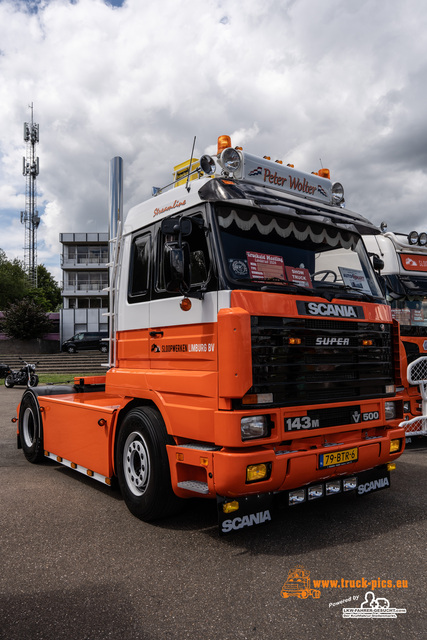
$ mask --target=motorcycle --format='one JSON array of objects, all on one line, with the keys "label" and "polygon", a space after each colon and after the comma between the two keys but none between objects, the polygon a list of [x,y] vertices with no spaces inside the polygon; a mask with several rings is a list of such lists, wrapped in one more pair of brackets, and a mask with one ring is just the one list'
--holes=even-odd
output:
[{"label": "motorcycle", "polygon": [[[15,385],[26,385],[29,387],[35,387],[38,385],[39,379],[38,375],[36,373],[36,365],[40,363],[31,364],[21,359],[20,359],[23,364],[19,370],[11,370],[8,366],[8,372],[5,378],[5,384],[4,382],[6,388],[11,388]],[[6,367],[8,365],[3,365]]]}]

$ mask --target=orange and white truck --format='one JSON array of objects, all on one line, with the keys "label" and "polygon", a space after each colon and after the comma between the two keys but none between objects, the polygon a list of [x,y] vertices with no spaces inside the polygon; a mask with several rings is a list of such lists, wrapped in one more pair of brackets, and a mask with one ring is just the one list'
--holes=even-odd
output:
[{"label": "orange and white truck", "polygon": [[406,437],[427,435],[427,421],[422,419],[422,392],[421,381],[417,378],[417,382],[408,380],[407,367],[420,358],[427,359],[427,233],[414,231],[407,234],[388,232],[383,222],[383,233],[373,236],[365,236],[364,241],[369,253],[377,256],[384,262],[380,272],[384,281],[387,300],[391,307],[392,317],[399,322],[401,339],[401,358],[403,403]]},{"label": "orange and white truck", "polygon": [[[149,521],[174,513],[186,498],[202,497],[216,500],[221,534],[270,521],[275,503],[291,506],[340,494],[364,495],[390,486],[390,472],[405,446],[405,431],[397,425],[403,416],[402,401],[396,396],[395,373],[399,336],[360,235],[380,232],[366,218],[343,208],[343,186],[332,183],[326,168],[312,174],[232,147],[229,136],[219,136],[217,155],[200,157],[199,167],[175,188],[156,189],[156,195],[131,209],[122,221],[122,163],[118,157],[112,161],[111,187],[110,360],[105,376],[75,378],[75,385],[41,387],[25,390],[18,412],[18,443],[30,463],[48,458],[109,485],[116,478],[126,505],[137,518]],[[335,268],[324,268],[332,255]]]}]

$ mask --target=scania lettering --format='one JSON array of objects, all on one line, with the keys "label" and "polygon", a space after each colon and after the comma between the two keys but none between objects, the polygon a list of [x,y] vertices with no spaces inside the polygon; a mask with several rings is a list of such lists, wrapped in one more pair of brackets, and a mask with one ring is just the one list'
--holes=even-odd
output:
[{"label": "scania lettering", "polygon": [[377,479],[401,454],[405,446],[404,430],[394,423],[402,417],[402,407],[395,392],[394,330],[391,314],[360,235],[380,233],[367,219],[343,207],[343,186],[332,182],[326,168],[310,174],[232,147],[228,136],[219,137],[217,154],[175,166],[174,187],[155,189],[155,196],[133,207],[123,220],[121,191],[122,161],[116,157],[111,164],[109,359],[104,376],[76,377],[72,385],[39,387],[25,391],[18,411],[18,443],[30,463],[48,458],[108,485],[116,479],[127,507],[141,520],[152,521],[175,513],[186,498],[214,499],[220,534],[268,522],[279,504],[289,506],[356,490],[360,478]]},{"label": "scania lettering", "polygon": [[391,307],[392,317],[399,323],[400,335],[401,384],[402,389],[406,436],[410,437],[427,435],[427,420],[422,420],[422,401],[418,386],[409,384],[407,378],[407,367],[417,359],[427,355],[427,233],[414,231],[407,234],[388,232],[383,224],[383,233],[375,236],[365,236],[364,240],[370,254],[382,260],[380,272],[384,282],[387,299]]},{"label": "scania lettering", "polygon": [[389,480],[387,477],[378,480],[372,481],[368,483],[362,484],[358,486],[358,493],[359,495],[388,487],[390,486]]}]

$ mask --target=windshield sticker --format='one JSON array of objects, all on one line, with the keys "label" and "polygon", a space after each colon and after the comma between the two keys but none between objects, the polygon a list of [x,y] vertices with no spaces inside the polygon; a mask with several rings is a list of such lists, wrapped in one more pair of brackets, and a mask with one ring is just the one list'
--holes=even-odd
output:
[{"label": "windshield sticker", "polygon": [[370,294],[371,292],[368,282],[364,273],[362,270],[359,270],[342,267],[339,267],[339,270],[344,283],[348,286]]},{"label": "windshield sticker", "polygon": [[283,258],[284,257],[247,251],[246,252],[251,279],[273,280],[275,281],[280,280],[285,281]]},{"label": "windshield sticker", "polygon": [[286,272],[286,276],[288,281],[308,288],[312,288],[312,283],[309,271],[305,268],[297,268],[286,266],[285,268]]},{"label": "windshield sticker", "polygon": [[232,276],[237,279],[247,278],[249,274],[248,264],[246,260],[234,259],[229,259],[228,262],[229,266],[229,270]]}]

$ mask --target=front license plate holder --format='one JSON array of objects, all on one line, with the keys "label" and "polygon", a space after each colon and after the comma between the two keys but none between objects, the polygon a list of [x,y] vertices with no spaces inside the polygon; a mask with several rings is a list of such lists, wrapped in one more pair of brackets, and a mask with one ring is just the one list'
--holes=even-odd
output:
[{"label": "front license plate holder", "polygon": [[358,460],[358,447],[353,447],[351,448],[337,451],[333,451],[325,453],[319,455],[319,468],[321,469],[333,467],[352,463]]}]

